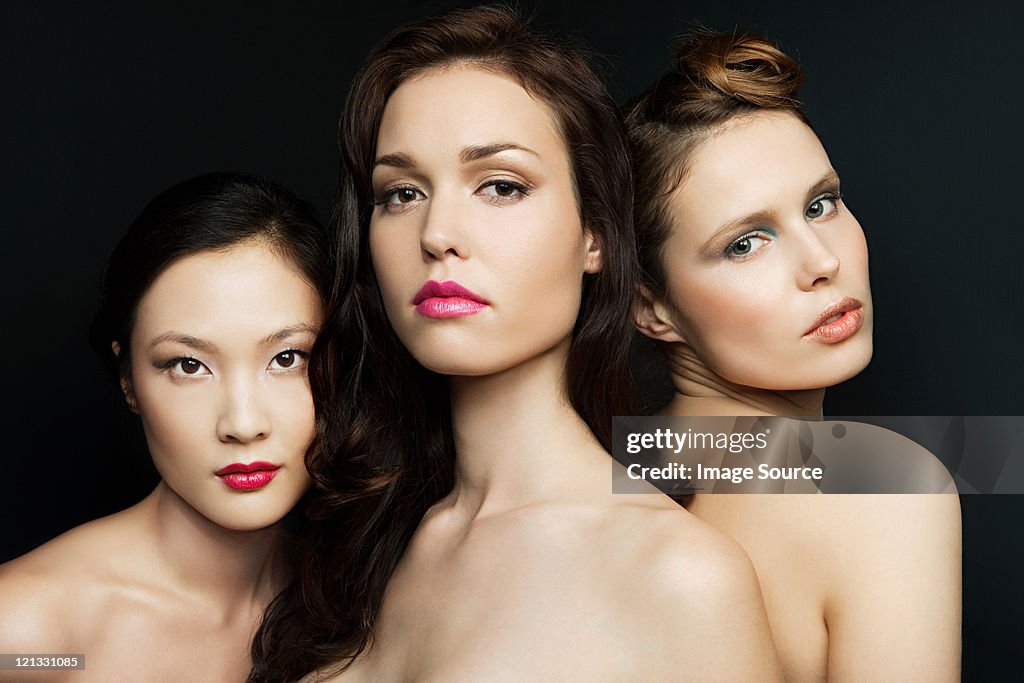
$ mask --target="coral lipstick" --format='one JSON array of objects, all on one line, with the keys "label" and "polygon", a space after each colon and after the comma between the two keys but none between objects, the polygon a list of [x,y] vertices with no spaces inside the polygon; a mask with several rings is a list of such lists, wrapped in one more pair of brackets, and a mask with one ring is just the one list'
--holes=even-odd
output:
[{"label": "coral lipstick", "polygon": [[847,297],[834,304],[827,307],[820,313],[813,326],[805,333],[804,337],[824,343],[837,343],[852,337],[861,327],[863,323],[863,306],[861,302],[855,299]]},{"label": "coral lipstick", "polygon": [[281,467],[270,463],[257,461],[249,464],[233,463],[219,470],[215,473],[227,487],[237,490],[252,490],[262,488],[271,482]]},{"label": "coral lipstick", "polygon": [[411,302],[417,312],[427,317],[434,318],[453,318],[473,315],[488,307],[490,302],[454,281],[446,281],[440,282],[429,279],[416,294]]}]

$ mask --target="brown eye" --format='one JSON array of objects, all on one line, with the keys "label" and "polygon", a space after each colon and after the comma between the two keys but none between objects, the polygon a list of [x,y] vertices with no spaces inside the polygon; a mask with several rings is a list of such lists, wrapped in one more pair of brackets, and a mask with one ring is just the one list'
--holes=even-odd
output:
[{"label": "brown eye", "polygon": [[388,206],[405,205],[416,201],[421,198],[422,193],[411,187],[398,187],[386,193],[383,203]]},{"label": "brown eye", "polygon": [[200,361],[195,358],[189,357],[177,357],[171,359],[159,366],[175,377],[193,377],[212,374],[208,368]]},{"label": "brown eye", "polygon": [[494,203],[505,204],[518,202],[529,195],[529,190],[525,185],[508,180],[493,180],[485,182],[477,191],[477,194],[483,196],[490,201]]},{"label": "brown eye", "polygon": [[306,353],[295,350],[290,350],[277,354],[272,360],[269,366],[270,370],[289,370],[299,368],[303,365],[308,356]]}]

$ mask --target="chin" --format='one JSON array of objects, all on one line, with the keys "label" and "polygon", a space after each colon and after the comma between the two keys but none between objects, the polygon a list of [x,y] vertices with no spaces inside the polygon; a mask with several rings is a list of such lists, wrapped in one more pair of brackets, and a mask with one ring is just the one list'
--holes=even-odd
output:
[{"label": "chin", "polygon": [[242,533],[259,531],[276,525],[284,518],[285,512],[279,516],[263,514],[257,515],[246,515],[222,514],[211,516],[207,515],[208,520],[227,530]]},{"label": "chin", "polygon": [[796,386],[782,387],[782,389],[797,390],[818,389],[831,387],[842,383],[860,374],[869,364],[873,354],[873,348],[869,338],[868,343],[842,350],[839,358],[831,358],[824,367],[805,379]]},{"label": "chin", "polygon": [[508,368],[509,364],[482,358],[478,354],[468,353],[454,353],[450,348],[436,353],[422,353],[412,352],[413,357],[426,369],[440,375],[456,377],[476,377],[494,374]]}]

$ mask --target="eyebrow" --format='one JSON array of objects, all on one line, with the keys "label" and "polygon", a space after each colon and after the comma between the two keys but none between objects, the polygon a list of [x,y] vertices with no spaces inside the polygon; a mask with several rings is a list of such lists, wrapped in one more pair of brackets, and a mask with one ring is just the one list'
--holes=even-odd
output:
[{"label": "eyebrow", "polygon": [[[523,151],[539,158],[540,156],[537,152],[527,147],[512,142],[501,142],[482,145],[473,145],[465,147],[461,150],[459,156],[461,162],[468,163],[489,157],[506,151],[513,150]],[[403,169],[413,168],[415,164],[410,156],[401,152],[383,155],[376,160],[373,167],[382,166]]]},{"label": "eyebrow", "polygon": [[460,158],[463,163],[480,160],[508,150],[519,150],[533,155],[539,158],[539,154],[533,150],[515,143],[495,143],[484,145],[469,146],[464,148],[460,153]]},{"label": "eyebrow", "polygon": [[[737,230],[743,226],[769,222],[774,216],[775,211],[768,209],[762,209],[730,221],[721,225],[705,243],[704,247],[706,248],[716,243],[723,234],[730,233]],[[839,177],[834,169],[830,169],[825,175],[811,186],[807,193],[805,201],[809,201],[828,188],[839,186]]]},{"label": "eyebrow", "polygon": [[285,340],[293,336],[306,333],[316,336],[319,331],[311,325],[305,323],[301,323],[280,329],[261,340],[260,345],[265,346],[271,345]]},{"label": "eyebrow", "polygon": [[[213,343],[188,334],[174,331],[169,331],[159,335],[152,340],[147,347],[151,349],[162,343],[169,342],[175,342],[206,353],[217,353],[218,347]],[[268,335],[258,342],[260,346],[267,346],[278,343],[298,334],[307,333],[315,335],[319,332],[315,327],[305,323],[302,323],[283,328]]]}]

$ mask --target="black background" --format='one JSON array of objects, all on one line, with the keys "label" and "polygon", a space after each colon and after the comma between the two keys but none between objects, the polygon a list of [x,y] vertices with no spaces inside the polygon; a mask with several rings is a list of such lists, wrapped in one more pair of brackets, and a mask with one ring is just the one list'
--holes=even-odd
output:
[{"label": "black background", "polygon": [[[14,557],[78,523],[124,508],[142,498],[157,481],[137,426],[87,347],[86,334],[104,261],[120,235],[149,198],[174,182],[205,171],[232,169],[268,175],[313,201],[327,218],[336,174],[335,126],[349,81],[372,45],[397,24],[461,4],[436,2],[322,3],[292,7],[234,3],[166,3],[6,7],[0,22],[3,85],[3,311],[4,476],[0,485],[0,513],[4,522],[0,561]],[[715,29],[747,28],[764,33],[800,60],[806,69],[803,102],[843,181],[844,197],[868,234],[875,313],[875,356],[867,371],[828,393],[826,415],[1004,415],[1024,413],[1024,362],[1021,355],[1024,238],[1020,207],[1021,101],[1021,6],[922,2],[861,7],[816,2],[773,7],[763,2],[521,3],[549,28],[582,37],[601,55],[619,102],[649,85],[667,65],[672,40],[699,22]],[[1024,632],[1024,590],[1019,578],[1024,559],[1024,497],[964,495],[964,680],[988,680],[1004,674]]]}]

